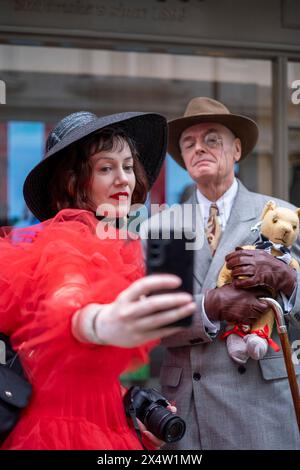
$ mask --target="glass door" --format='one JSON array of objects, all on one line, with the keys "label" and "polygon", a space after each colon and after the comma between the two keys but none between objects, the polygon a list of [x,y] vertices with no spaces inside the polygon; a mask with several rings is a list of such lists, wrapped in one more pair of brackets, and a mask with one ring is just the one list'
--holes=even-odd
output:
[{"label": "glass door", "polygon": [[[23,224],[32,220],[26,210],[22,195],[22,186],[26,173],[42,158],[45,138],[53,124],[69,113],[80,110],[86,110],[101,115],[125,111],[147,111],[160,112],[170,119],[182,116],[189,100],[196,96],[207,96],[222,101],[232,112],[252,117],[260,126],[260,139],[252,154],[241,164],[236,167],[237,175],[250,190],[272,194],[272,94],[271,61],[264,60],[237,59],[161,53],[117,51],[11,45],[0,45],[0,79],[6,84],[6,105],[0,105],[0,184],[0,217],[3,222]],[[152,202],[172,204],[181,200],[187,187],[192,183],[187,173],[168,157],[159,179],[151,193]]]},{"label": "glass door", "polygon": [[290,201],[298,207],[300,207],[300,62],[289,62],[288,67],[288,85],[289,89],[288,116],[288,133],[289,155],[289,195]]}]

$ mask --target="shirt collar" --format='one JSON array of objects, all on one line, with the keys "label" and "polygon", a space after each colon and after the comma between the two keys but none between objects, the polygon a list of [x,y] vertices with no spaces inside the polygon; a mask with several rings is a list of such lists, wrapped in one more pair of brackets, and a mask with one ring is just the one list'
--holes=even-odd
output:
[{"label": "shirt collar", "polygon": [[229,213],[231,209],[236,195],[238,190],[238,184],[236,178],[234,178],[234,180],[232,184],[229,188],[217,201],[211,201],[206,198],[200,191],[198,187],[196,192],[197,196],[197,200],[199,204],[205,207],[209,208],[212,203],[213,202],[218,206],[219,212],[220,214],[224,212],[224,208],[229,209]]}]

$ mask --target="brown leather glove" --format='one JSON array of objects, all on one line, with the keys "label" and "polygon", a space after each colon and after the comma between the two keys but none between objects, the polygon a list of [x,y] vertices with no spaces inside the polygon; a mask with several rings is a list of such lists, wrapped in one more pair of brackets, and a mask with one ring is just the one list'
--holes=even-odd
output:
[{"label": "brown leather glove", "polygon": [[[289,299],[296,285],[297,279],[296,270],[291,267],[284,262],[276,258],[263,250],[238,250],[226,256],[227,269],[232,270],[233,283],[236,288],[247,288],[257,286],[261,286],[271,290],[273,295],[279,291],[286,295]],[[239,276],[246,276],[246,279],[238,279]]]},{"label": "brown leather glove", "polygon": [[246,323],[250,323],[254,321],[269,309],[268,304],[264,301],[260,301],[258,297],[264,297],[269,295],[268,291],[262,288],[242,289],[237,289],[231,284],[210,290],[205,294],[204,301],[204,305],[205,311],[209,319],[215,321],[219,320],[220,321],[225,320],[229,322]]}]

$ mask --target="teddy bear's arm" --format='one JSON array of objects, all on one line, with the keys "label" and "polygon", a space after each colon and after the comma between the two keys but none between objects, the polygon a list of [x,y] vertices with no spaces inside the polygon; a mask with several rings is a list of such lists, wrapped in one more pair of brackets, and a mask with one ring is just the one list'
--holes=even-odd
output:
[{"label": "teddy bear's arm", "polygon": [[298,270],[300,270],[300,266],[297,260],[293,258],[292,259],[289,265],[295,269]]},{"label": "teddy bear's arm", "polygon": [[257,320],[252,324],[251,331],[259,330],[264,328],[268,324],[269,332],[268,336],[270,337],[272,333],[273,326],[274,320],[274,315],[272,310],[270,309],[265,313]]},{"label": "teddy bear's arm", "polygon": [[[226,284],[230,284],[232,281],[231,270],[227,269],[226,265],[225,263],[220,271],[217,282],[217,287],[220,287]],[[242,246],[241,249],[251,250],[256,248],[255,247],[251,245],[247,246]]]},{"label": "teddy bear's arm", "polygon": [[230,284],[232,281],[231,270],[229,270],[226,266],[226,264],[224,264],[219,274],[217,282],[217,287],[220,287],[226,284]]}]

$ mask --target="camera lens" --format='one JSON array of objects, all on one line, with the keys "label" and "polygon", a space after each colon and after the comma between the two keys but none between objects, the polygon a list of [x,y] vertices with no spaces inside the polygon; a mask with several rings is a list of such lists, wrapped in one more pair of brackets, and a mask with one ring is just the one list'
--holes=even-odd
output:
[{"label": "camera lens", "polygon": [[174,442],[181,439],[183,436],[185,432],[185,425],[184,421],[180,418],[175,417],[174,420],[170,420],[167,425],[166,430],[166,442]]},{"label": "camera lens", "polygon": [[179,417],[168,410],[164,407],[160,405],[156,405],[156,406],[149,409],[144,422],[148,430],[162,440],[166,442],[175,442],[181,439],[184,434],[186,429],[185,422]]}]

